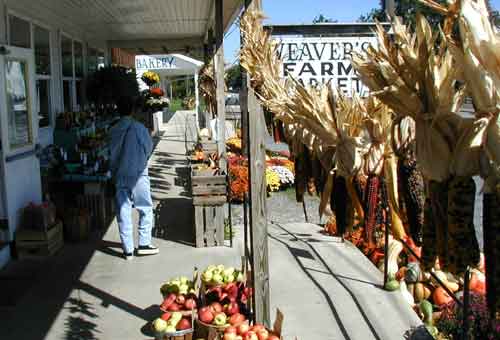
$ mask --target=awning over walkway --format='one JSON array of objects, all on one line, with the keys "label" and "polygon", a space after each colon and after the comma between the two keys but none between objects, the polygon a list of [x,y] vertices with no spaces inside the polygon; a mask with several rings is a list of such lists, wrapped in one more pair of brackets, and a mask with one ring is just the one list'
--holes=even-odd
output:
[{"label": "awning over walkway", "polygon": [[[65,18],[66,23],[77,31],[84,31],[86,41],[108,41],[108,47],[123,48],[134,54],[164,54],[189,51],[193,55],[201,55],[202,47],[209,29],[214,27],[215,0],[46,0],[42,1],[24,0],[5,0],[9,8],[19,8],[21,13],[27,8],[33,8],[33,12],[39,12],[46,19],[46,13],[50,11],[52,18]],[[243,0],[223,0],[224,16],[223,20],[224,30],[227,31],[234,19],[239,13],[243,5]]]}]

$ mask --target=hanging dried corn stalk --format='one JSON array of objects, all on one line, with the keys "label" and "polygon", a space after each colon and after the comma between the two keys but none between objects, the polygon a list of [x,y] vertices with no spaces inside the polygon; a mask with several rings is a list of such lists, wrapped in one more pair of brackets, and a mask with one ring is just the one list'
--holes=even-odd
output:
[{"label": "hanging dried corn stalk", "polygon": [[[498,210],[499,194],[497,189],[500,182],[500,127],[498,123],[498,117],[500,110],[500,37],[496,27],[490,23],[488,9],[484,0],[450,0],[447,7],[431,0],[421,1],[445,16],[445,32],[453,47],[452,51],[459,64],[459,69],[463,71],[463,78],[469,86],[469,92],[472,98],[476,112],[476,119],[469,127],[468,134],[461,137],[453,162],[459,166],[465,168],[470,172],[479,170],[480,174],[485,180],[483,214],[484,248],[486,261],[487,295],[488,304],[492,314],[500,313],[500,303],[497,298],[500,294],[500,271],[497,264],[500,259],[499,247],[500,243],[497,239],[500,232]],[[458,23],[460,36],[453,36],[453,28]],[[467,149],[468,153],[462,151]]]},{"label": "hanging dried corn stalk", "polygon": [[[364,82],[381,100],[398,114],[411,116],[416,121],[416,158],[425,178],[430,181],[429,194],[434,223],[425,222],[426,227],[438,229],[425,235],[435,235],[436,239],[429,237],[423,237],[423,254],[437,245],[439,257],[445,268],[459,269],[472,264],[473,258],[459,257],[449,258],[448,243],[464,241],[456,234],[446,236],[449,225],[457,222],[448,216],[448,206],[455,206],[460,199],[458,190],[452,190],[448,193],[448,181],[455,182],[453,177],[461,169],[450,168],[455,150],[456,143],[464,133],[465,120],[456,114],[462,105],[465,89],[458,81],[461,75],[446,40],[442,32],[433,33],[427,20],[421,14],[416,17],[416,31],[413,36],[397,18],[393,25],[394,37],[390,38],[379,24],[377,29],[378,49],[369,48],[366,56],[357,54],[353,58],[353,64]],[[468,206],[463,208],[460,230],[469,236],[474,227],[466,222],[473,216],[465,218],[465,214],[470,214],[473,210]],[[451,236],[459,239],[450,240]],[[433,256],[423,256],[429,259]]]},{"label": "hanging dried corn stalk", "polygon": [[424,220],[424,205],[425,201],[424,180],[421,172],[418,168],[415,153],[415,121],[410,117],[403,117],[394,122],[391,135],[392,139],[392,147],[398,159],[397,163],[398,185],[398,189],[401,195],[405,210],[409,227],[409,233],[417,246],[422,246],[422,231]]},{"label": "hanging dried corn stalk", "polygon": [[200,79],[199,84],[200,92],[203,97],[207,107],[207,111],[212,114],[215,114],[217,105],[216,100],[216,84],[214,76],[214,72],[213,63],[211,62],[206,64],[201,68],[200,72]]}]

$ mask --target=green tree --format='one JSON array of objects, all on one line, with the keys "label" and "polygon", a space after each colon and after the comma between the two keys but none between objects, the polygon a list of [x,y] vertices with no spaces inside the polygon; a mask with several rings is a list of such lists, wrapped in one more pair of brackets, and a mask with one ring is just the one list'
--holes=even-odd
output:
[{"label": "green tree", "polygon": [[226,83],[227,87],[233,91],[239,91],[241,87],[242,80],[241,75],[241,69],[239,63],[238,63],[226,70]]},{"label": "green tree", "polygon": [[320,14],[313,19],[313,24],[326,23],[333,23],[338,21],[331,18],[329,18],[322,14]]}]

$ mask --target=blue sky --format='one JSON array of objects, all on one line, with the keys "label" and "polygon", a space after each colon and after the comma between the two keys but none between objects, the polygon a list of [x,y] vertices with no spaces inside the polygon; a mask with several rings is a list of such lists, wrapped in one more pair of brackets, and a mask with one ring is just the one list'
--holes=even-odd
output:
[{"label": "blue sky", "polygon": [[[263,10],[268,18],[267,23],[276,24],[292,24],[311,23],[314,18],[319,14],[323,14],[327,17],[343,22],[350,22],[354,21],[362,14],[368,13],[373,8],[379,6],[379,0],[262,0],[263,4]],[[231,27],[227,33],[225,43],[225,56],[226,62],[231,63],[235,62],[239,46],[239,30],[235,27]],[[491,0],[492,6],[496,9],[500,9],[500,0]]]}]

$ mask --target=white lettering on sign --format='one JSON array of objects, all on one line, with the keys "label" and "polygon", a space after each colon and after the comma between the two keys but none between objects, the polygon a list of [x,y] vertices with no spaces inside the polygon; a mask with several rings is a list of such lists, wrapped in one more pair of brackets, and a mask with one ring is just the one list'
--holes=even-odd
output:
[{"label": "white lettering on sign", "polygon": [[282,76],[289,75],[297,80],[305,86],[316,86],[330,82],[332,86],[339,88],[349,95],[357,93],[365,97],[369,91],[367,87],[363,85],[352,66],[351,61],[354,52],[362,53],[367,51],[370,45],[375,47],[377,42],[375,37],[323,37],[319,38],[315,37],[284,37],[280,39],[277,49],[278,54],[283,61]]},{"label": "white lettering on sign", "polygon": [[173,56],[157,56],[159,57],[151,56],[136,56],[136,70],[146,70],[169,69],[173,69],[178,68],[176,65],[176,58]]}]

